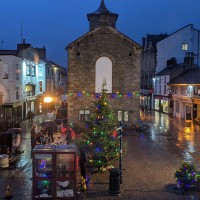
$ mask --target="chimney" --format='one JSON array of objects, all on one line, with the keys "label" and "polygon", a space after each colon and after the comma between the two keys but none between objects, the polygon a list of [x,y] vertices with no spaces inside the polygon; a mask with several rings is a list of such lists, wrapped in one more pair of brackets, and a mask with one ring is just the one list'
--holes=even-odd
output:
[{"label": "chimney", "polygon": [[167,60],[167,67],[176,65],[177,63],[177,61],[175,57],[173,57],[169,60]]},{"label": "chimney", "polygon": [[17,44],[17,50],[20,51],[24,49],[26,49],[32,45],[30,44],[26,44],[25,39],[23,39],[23,43],[21,44]]},{"label": "chimney", "polygon": [[194,53],[192,52],[186,52],[185,55],[184,62],[186,65],[186,66],[190,68],[191,67],[194,65]]}]

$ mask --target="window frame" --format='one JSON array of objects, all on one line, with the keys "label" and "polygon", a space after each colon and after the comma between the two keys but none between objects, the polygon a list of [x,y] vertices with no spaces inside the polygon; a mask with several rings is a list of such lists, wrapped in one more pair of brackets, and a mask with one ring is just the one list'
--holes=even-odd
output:
[{"label": "window frame", "polygon": [[182,43],[182,51],[188,51],[188,43]]},{"label": "window frame", "polygon": [[80,109],[79,112],[79,121],[82,122],[80,121],[85,121],[86,120],[87,121],[89,119],[90,115],[91,114],[89,109]]}]

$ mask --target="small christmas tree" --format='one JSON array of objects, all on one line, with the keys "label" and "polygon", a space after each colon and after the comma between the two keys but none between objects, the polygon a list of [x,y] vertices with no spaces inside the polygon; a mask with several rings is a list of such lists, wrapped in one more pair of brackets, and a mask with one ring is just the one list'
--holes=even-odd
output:
[{"label": "small christmas tree", "polygon": [[175,172],[175,176],[177,183],[177,187],[183,189],[183,190],[187,190],[196,189],[199,181],[199,178],[200,176],[195,167],[195,165],[189,162],[183,162],[182,167],[181,165],[180,169]]},{"label": "small christmas tree", "polygon": [[92,111],[93,111],[88,121],[86,121],[86,128],[87,132],[83,135],[84,146],[86,147],[88,154],[89,159],[89,163],[91,167],[96,169],[99,172],[105,169],[110,166],[112,166],[114,161],[119,157],[119,141],[113,134],[116,129],[117,125],[117,121],[116,117],[114,117],[113,111],[108,100],[107,101],[106,91],[107,91],[105,87],[105,82],[102,86],[102,90],[101,94],[98,99],[98,101],[93,102]]}]

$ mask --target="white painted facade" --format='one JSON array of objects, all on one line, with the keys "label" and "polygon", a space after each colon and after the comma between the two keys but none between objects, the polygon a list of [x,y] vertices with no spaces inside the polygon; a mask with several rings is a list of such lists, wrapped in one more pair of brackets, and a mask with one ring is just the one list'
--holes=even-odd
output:
[{"label": "white painted facade", "polygon": [[154,78],[153,79],[153,85],[154,89],[153,102],[152,108],[156,110],[164,112],[168,114],[171,114],[172,112],[172,106],[171,108],[170,103],[169,92],[170,94],[169,86],[166,84],[168,83],[170,79],[170,75],[164,75],[162,76],[157,76]]},{"label": "white painted facade", "polygon": [[[17,101],[21,101],[23,100],[22,85],[23,82],[22,77],[22,59],[15,56],[9,55],[5,55],[7,56],[0,56],[0,73],[1,77],[0,78],[0,82],[1,104],[6,103],[13,103]],[[18,91],[18,99],[16,94]]]},{"label": "white painted facade", "polygon": [[[188,52],[193,52],[194,54],[194,64],[198,65],[200,56],[199,49],[200,51],[200,44],[199,40],[200,34],[198,30],[194,28],[192,24],[190,24],[175,32],[170,35],[156,44],[157,48],[157,60],[156,73],[160,72],[162,70],[166,67],[167,67],[167,60],[169,60],[173,57],[175,57],[177,61],[177,63],[183,63],[184,61],[185,53]],[[187,44],[188,46],[188,50],[182,50],[182,46],[183,44]]]},{"label": "white painted facade", "polygon": [[30,109],[34,114],[36,104],[35,102],[37,95],[41,94],[46,91],[46,80],[45,63],[41,60],[37,63],[28,59],[20,58],[13,55],[0,55],[0,103],[1,107],[0,112],[0,121],[7,120],[14,121],[23,119],[26,115]]}]

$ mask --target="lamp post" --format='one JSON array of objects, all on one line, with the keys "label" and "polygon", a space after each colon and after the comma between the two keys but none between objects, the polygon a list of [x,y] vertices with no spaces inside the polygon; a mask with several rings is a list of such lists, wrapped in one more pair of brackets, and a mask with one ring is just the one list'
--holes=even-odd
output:
[{"label": "lamp post", "polygon": [[46,109],[48,113],[48,106],[50,102],[51,104],[52,98],[53,97],[45,97],[44,100],[45,103],[47,103],[47,109]]},{"label": "lamp post", "polygon": [[122,184],[122,111],[118,111],[118,118],[119,126],[117,130],[119,130],[120,135],[119,136],[120,142],[120,146],[119,159],[119,163],[120,177],[120,184]]},{"label": "lamp post", "polygon": [[122,184],[122,123],[120,120],[119,124],[120,138],[120,147],[119,162],[120,176],[120,184]]}]

